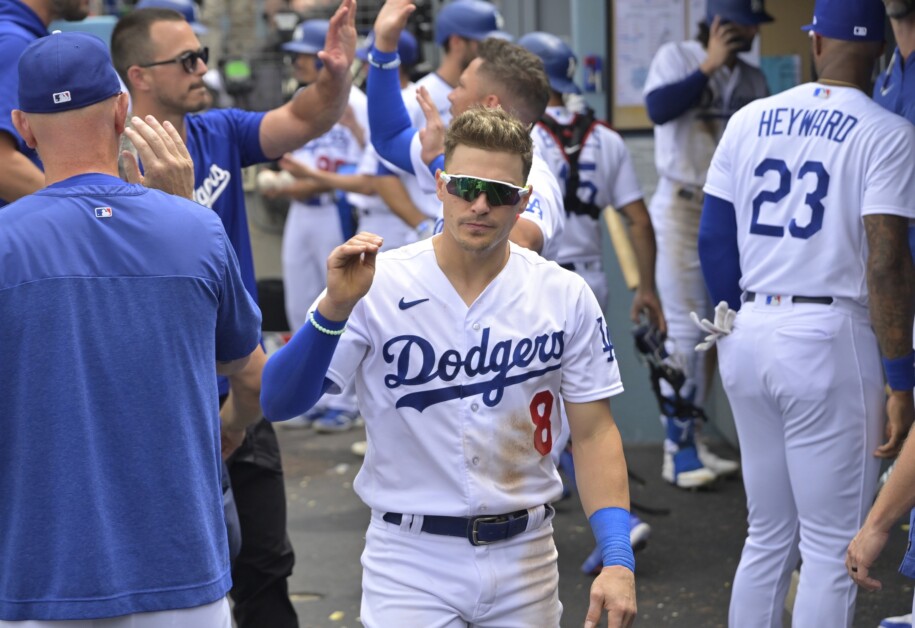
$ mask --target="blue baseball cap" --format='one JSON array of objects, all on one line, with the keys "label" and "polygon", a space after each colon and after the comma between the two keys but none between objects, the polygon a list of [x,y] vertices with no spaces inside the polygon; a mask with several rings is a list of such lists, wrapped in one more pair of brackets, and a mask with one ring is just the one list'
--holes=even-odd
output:
[{"label": "blue baseball cap", "polygon": [[[399,36],[397,50],[401,63],[405,66],[413,66],[419,61],[419,52],[417,40],[408,30],[402,30]],[[357,50],[356,56],[363,61],[367,61],[368,52],[370,51],[374,43],[374,33],[372,30],[367,37],[364,45]]]},{"label": "blue baseball cap", "polygon": [[141,0],[135,5],[135,9],[151,8],[170,9],[182,14],[191,26],[193,31],[198,34],[206,34],[209,29],[199,21],[199,10],[197,4],[192,0]]},{"label": "blue baseball cap", "polygon": [[723,21],[732,22],[736,24],[749,26],[772,22],[773,18],[765,11],[764,0],[708,0],[707,7],[707,23],[711,25],[716,15]]},{"label": "blue baseball cap", "polygon": [[26,47],[19,59],[18,65],[19,83],[18,91],[19,109],[27,113],[56,113],[82,108],[102,101],[122,92],[122,87],[112,63],[107,46],[96,36],[81,32],[58,32],[35,40]]},{"label": "blue baseball cap", "polygon": [[812,31],[826,38],[849,41],[885,41],[885,22],[886,16],[884,3],[880,0],[816,0],[814,10],[813,22],[801,28],[806,31]]}]

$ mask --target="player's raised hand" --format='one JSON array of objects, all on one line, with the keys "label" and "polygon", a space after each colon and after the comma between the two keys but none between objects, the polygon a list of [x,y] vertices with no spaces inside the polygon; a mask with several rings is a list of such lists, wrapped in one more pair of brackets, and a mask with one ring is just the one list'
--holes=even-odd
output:
[{"label": "player's raised hand", "polygon": [[124,133],[136,149],[144,168],[145,174],[141,174],[137,157],[129,150],[122,151],[121,156],[128,181],[193,200],[194,188],[194,178],[193,161],[180,135],[171,123],[167,121],[162,125],[151,114],[143,119],[135,116],[131,121],[132,126],[125,129]]},{"label": "player's raised hand", "polygon": [[400,33],[405,27],[410,14],[416,9],[415,5],[409,0],[387,0],[379,11],[374,24],[375,41],[374,45],[380,52],[396,52]]},{"label": "player's raised hand", "polygon": [[722,23],[721,17],[716,15],[709,29],[709,39],[707,47],[707,57],[699,67],[707,76],[711,74],[723,65],[745,45],[745,41],[740,36],[735,26],[730,23]]},{"label": "player's raised hand", "polygon": [[898,455],[915,419],[915,401],[913,401],[913,391],[909,390],[901,391],[892,390],[888,396],[886,405],[887,419],[885,430],[887,441],[873,452],[877,458],[893,458]]},{"label": "player's raised hand", "polygon": [[338,76],[348,72],[355,58],[357,35],[355,24],[356,0],[343,0],[339,7],[330,20],[323,50],[318,52],[318,57],[331,74]]},{"label": "player's raised hand", "polygon": [[423,85],[416,90],[416,98],[422,110],[426,120],[426,126],[419,131],[421,144],[421,160],[428,165],[436,158],[444,153],[444,147],[445,127],[440,114],[428,91]]},{"label": "player's raised hand", "polygon": [[875,529],[866,522],[864,526],[858,532],[848,547],[845,561],[849,576],[861,587],[869,591],[876,591],[882,588],[881,582],[869,576],[869,570],[881,552],[888,539],[888,532]]},{"label": "player's raised hand", "polygon": [[330,320],[339,321],[347,318],[356,304],[368,291],[373,281],[377,254],[383,242],[382,237],[366,232],[361,232],[333,250],[328,258],[327,265],[327,292],[318,307],[321,314]]},{"label": "player's raised hand", "polygon": [[621,566],[603,567],[601,572],[595,579],[591,586],[589,607],[584,626],[586,628],[594,628],[599,624],[604,610],[607,612],[609,628],[626,628],[632,625],[637,612],[634,573],[627,568]]}]

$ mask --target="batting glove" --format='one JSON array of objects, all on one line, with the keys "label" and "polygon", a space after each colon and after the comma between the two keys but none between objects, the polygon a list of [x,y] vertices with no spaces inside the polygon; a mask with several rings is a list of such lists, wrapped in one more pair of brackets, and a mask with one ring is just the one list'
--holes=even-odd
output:
[{"label": "batting glove", "polygon": [[690,312],[691,321],[704,332],[708,334],[702,342],[695,346],[695,350],[699,352],[704,352],[709,350],[721,338],[730,334],[733,328],[733,324],[737,313],[729,307],[726,301],[721,301],[715,309],[714,323],[705,318],[700,320],[696,312]]}]

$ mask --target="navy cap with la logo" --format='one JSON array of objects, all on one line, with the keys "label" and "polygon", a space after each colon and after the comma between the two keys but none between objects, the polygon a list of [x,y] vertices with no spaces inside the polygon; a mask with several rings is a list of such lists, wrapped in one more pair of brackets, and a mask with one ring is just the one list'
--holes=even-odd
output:
[{"label": "navy cap with la logo", "polygon": [[811,31],[826,38],[849,41],[884,41],[885,27],[885,7],[882,0],[816,0],[812,23],[802,27],[802,30]]}]

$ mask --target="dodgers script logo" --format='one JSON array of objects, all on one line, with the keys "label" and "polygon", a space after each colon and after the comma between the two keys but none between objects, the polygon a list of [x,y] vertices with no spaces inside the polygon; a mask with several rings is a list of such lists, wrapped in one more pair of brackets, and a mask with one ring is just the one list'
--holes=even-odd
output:
[{"label": "dodgers script logo", "polygon": [[209,173],[200,186],[195,189],[194,193],[194,197],[197,202],[205,207],[212,208],[214,204],[227,187],[231,178],[231,173],[227,170],[221,168],[215,164],[211,164]]},{"label": "dodgers script logo", "polygon": [[[506,388],[560,368],[564,347],[564,331],[549,332],[532,338],[523,338],[516,343],[512,340],[497,341],[490,348],[490,327],[483,330],[479,345],[472,347],[464,357],[456,349],[448,349],[438,356],[429,340],[415,335],[401,335],[390,339],[383,346],[383,358],[387,364],[396,364],[396,373],[385,375],[384,383],[390,390],[403,386],[424,386],[423,390],[405,394],[395,404],[397,408],[410,407],[421,412],[432,405],[456,399],[481,395],[485,406],[493,407],[499,404]],[[492,375],[488,380],[435,388],[428,386],[436,380],[452,382],[462,371],[469,377]],[[542,368],[527,369],[536,361]],[[511,371],[521,371],[511,375]]]}]

